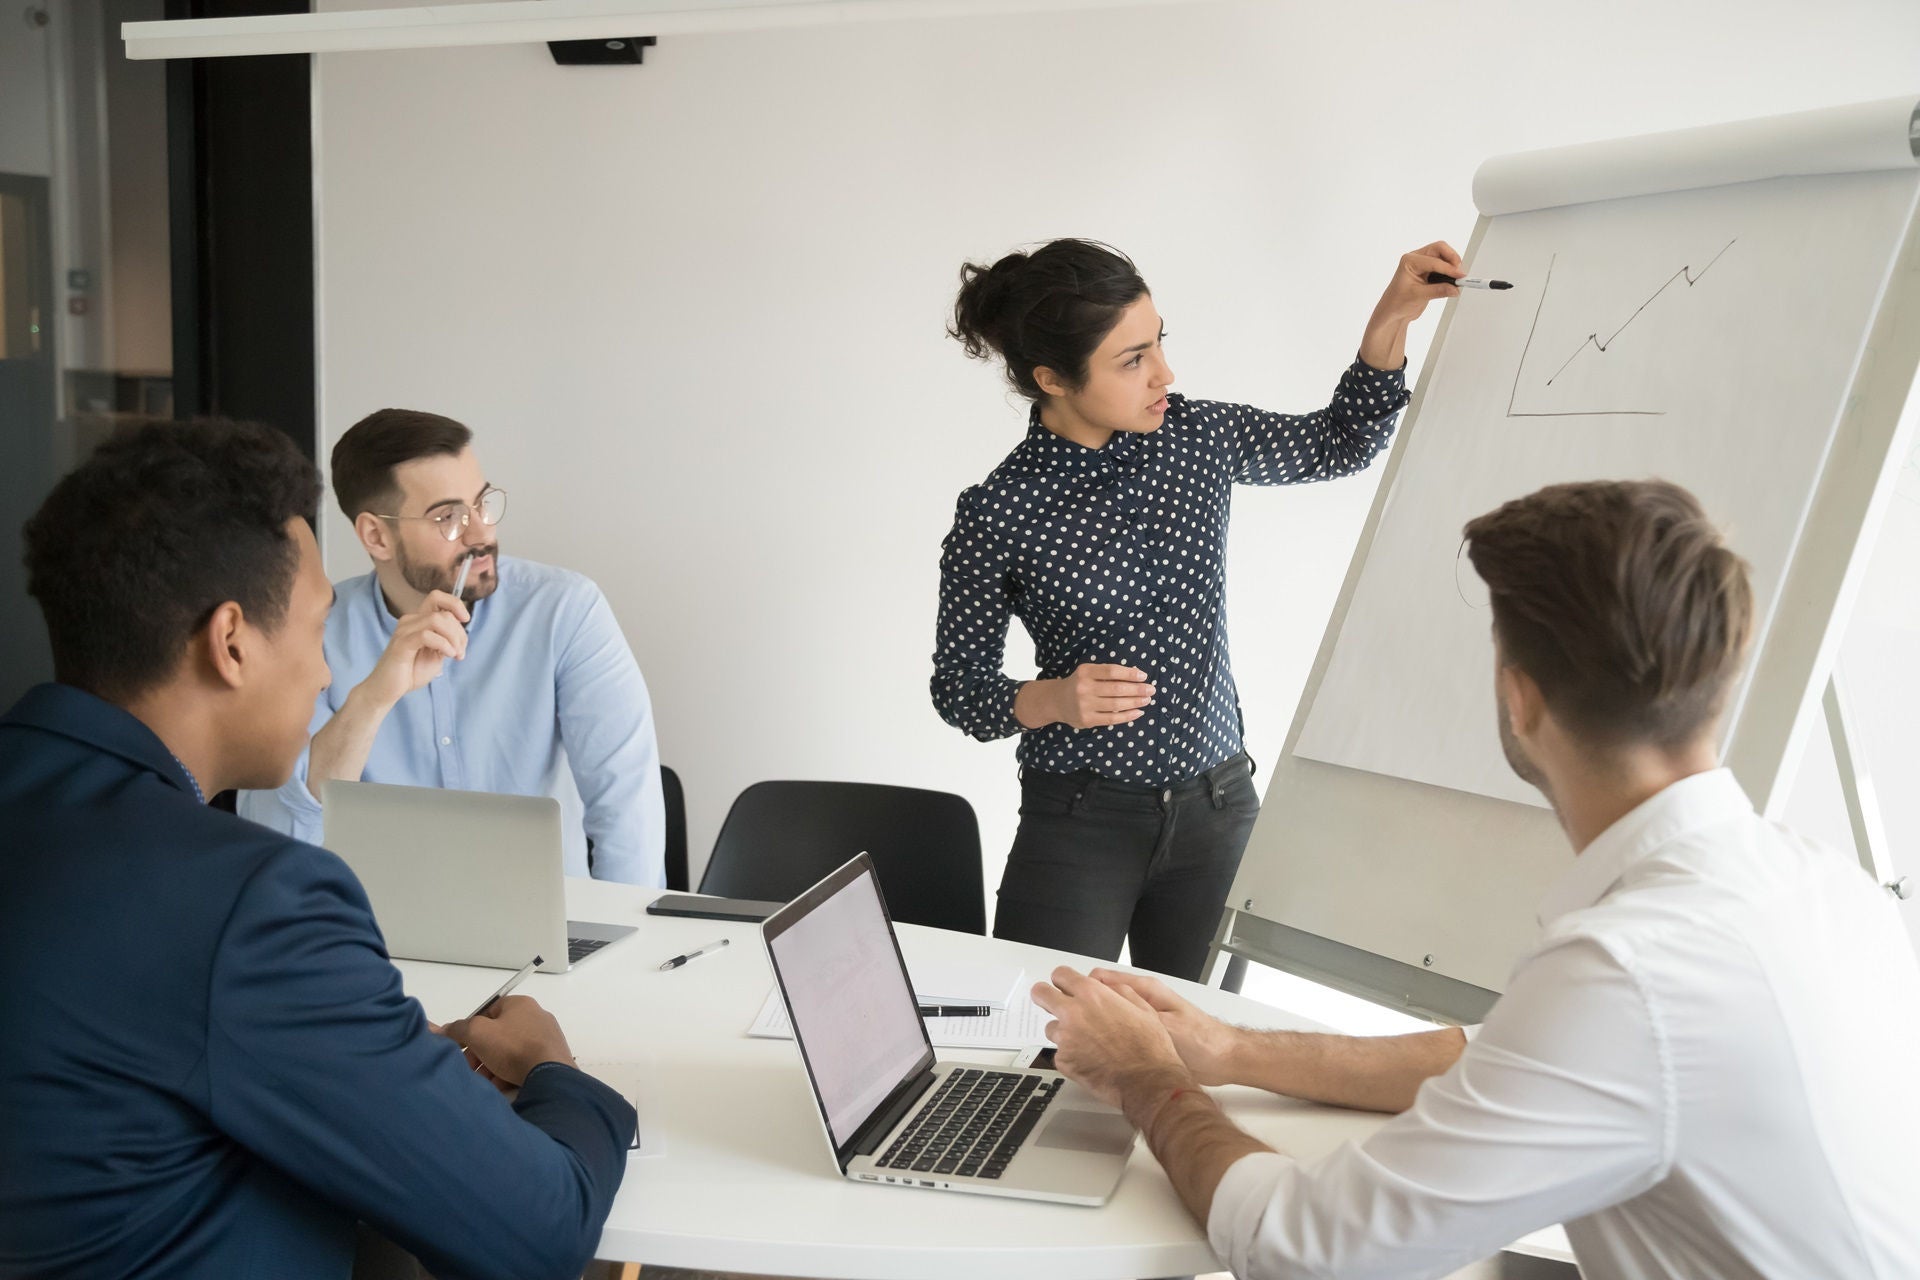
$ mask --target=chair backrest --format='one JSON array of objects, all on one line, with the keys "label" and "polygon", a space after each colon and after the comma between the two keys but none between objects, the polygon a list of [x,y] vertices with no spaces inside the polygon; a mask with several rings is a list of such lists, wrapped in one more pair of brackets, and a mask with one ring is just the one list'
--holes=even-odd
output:
[{"label": "chair backrest", "polygon": [[788,902],[859,851],[871,853],[890,913],[894,920],[984,935],[986,919],[979,833],[975,815],[967,799],[950,793],[878,784],[814,781],[771,781],[754,784],[741,793],[729,811],[700,884],[703,894]]},{"label": "chair backrest", "polygon": [[663,764],[660,769],[664,795],[666,837],[665,846],[665,866],[666,888],[671,891],[686,892],[689,888],[689,849],[684,790],[676,772]]}]

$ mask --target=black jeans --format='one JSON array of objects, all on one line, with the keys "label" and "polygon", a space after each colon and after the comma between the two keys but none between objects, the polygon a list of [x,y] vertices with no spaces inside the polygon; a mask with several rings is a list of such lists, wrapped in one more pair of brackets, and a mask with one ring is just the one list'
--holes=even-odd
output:
[{"label": "black jeans", "polygon": [[1084,770],[1070,775],[1024,770],[1019,825],[998,894],[994,936],[1114,960],[1126,938],[1134,965],[1183,978],[1199,978],[1260,805],[1249,758],[1241,754],[1186,782],[1164,789],[1114,782]]}]

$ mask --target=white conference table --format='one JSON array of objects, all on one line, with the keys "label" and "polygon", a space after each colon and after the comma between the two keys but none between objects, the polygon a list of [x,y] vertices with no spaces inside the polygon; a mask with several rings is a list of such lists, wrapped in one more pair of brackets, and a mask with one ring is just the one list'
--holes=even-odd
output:
[{"label": "white conference table", "polygon": [[[1221,1267],[1144,1144],[1139,1144],[1113,1200],[1099,1208],[857,1184],[838,1176],[794,1043],[745,1035],[773,983],[757,925],[645,915],[644,908],[660,891],[570,878],[566,890],[571,918],[638,925],[638,930],[562,975],[535,974],[520,988],[556,1014],[582,1067],[628,1094],[640,1111],[643,1150],[631,1158],[596,1255],[603,1259],[711,1270],[855,1280],[1113,1280],[1210,1272]],[[1308,1161],[1371,1132],[1384,1117],[1295,1102],[1245,1088],[1212,1091],[1237,1122],[1282,1150]],[[1068,953],[903,924],[897,931],[910,965],[922,957],[991,958],[1025,966],[1029,981],[1045,978],[1058,963],[1092,964]],[[500,970],[402,960],[406,987],[436,1022],[464,1016],[504,979]],[[1275,1028],[1324,1029],[1231,993],[1190,983],[1173,984],[1198,1005],[1241,1024]],[[662,960],[724,936],[732,945],[673,971],[656,970]],[[1008,1063],[1009,1052],[938,1050],[941,1056]]]}]

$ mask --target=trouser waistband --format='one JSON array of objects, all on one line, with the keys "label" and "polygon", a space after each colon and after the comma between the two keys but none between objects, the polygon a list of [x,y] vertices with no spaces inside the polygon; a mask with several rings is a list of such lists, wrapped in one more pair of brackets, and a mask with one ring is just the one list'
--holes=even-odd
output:
[{"label": "trouser waistband", "polygon": [[1195,795],[1208,795],[1216,808],[1222,804],[1222,788],[1230,782],[1250,776],[1256,767],[1250,756],[1242,752],[1185,781],[1157,786],[1109,779],[1090,769],[1061,773],[1029,768],[1020,770],[1020,782],[1075,790],[1078,802],[1096,794],[1155,802],[1164,805]]}]

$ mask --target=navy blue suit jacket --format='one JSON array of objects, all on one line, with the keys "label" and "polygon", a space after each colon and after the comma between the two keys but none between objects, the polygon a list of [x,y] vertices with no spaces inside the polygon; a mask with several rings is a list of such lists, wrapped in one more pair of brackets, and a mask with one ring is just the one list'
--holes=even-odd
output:
[{"label": "navy blue suit jacket", "polygon": [[197,803],[189,779],[159,739],[129,712],[69,686],[40,685],[0,720],[0,1277],[347,1277],[358,1218],[410,1249],[439,1276],[576,1276],[593,1249],[623,1172],[636,1114],[615,1091],[567,1065],[536,1067],[511,1106],[428,1026],[418,1003],[405,995],[358,881],[335,855]]}]

